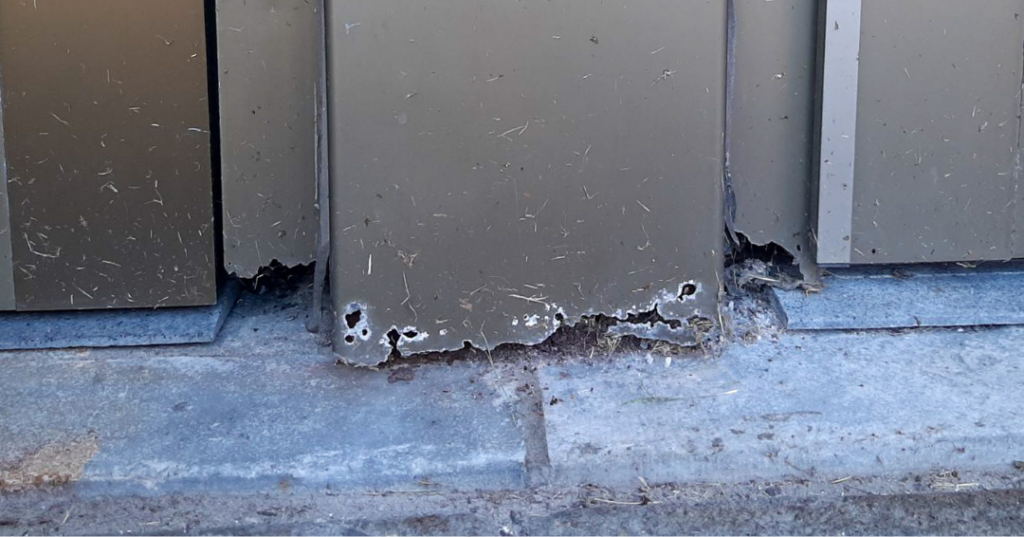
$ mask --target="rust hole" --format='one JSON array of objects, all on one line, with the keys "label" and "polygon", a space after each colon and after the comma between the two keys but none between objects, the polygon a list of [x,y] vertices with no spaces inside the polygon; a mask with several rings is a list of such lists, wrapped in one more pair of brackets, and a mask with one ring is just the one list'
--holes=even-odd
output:
[{"label": "rust hole", "polygon": [[691,283],[687,283],[682,286],[681,292],[679,297],[681,301],[686,297],[694,296],[697,292],[697,286]]},{"label": "rust hole", "polygon": [[361,310],[356,310],[350,313],[345,314],[344,318],[349,329],[354,329],[361,319]]}]

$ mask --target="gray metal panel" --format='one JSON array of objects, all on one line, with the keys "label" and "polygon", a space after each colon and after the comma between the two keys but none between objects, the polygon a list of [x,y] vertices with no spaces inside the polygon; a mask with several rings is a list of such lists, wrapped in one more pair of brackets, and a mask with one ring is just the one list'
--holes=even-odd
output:
[{"label": "gray metal panel", "polygon": [[1022,2],[1018,0],[987,0],[981,3],[962,0],[864,0],[852,255],[853,263],[896,263],[1004,259],[1011,257],[1010,237],[1013,226],[1022,63]]},{"label": "gray metal panel", "polygon": [[809,231],[811,227],[811,190],[816,183],[812,178],[814,99],[818,7],[816,0],[777,0],[772,2],[737,1],[737,65],[732,150],[732,177],[737,200],[737,228],[756,244],[776,243],[794,255],[806,274],[815,274],[814,257]]},{"label": "gray metal panel", "polygon": [[[725,1],[627,0],[608,5],[586,0],[556,2],[345,0],[330,3],[333,292],[336,314],[335,349],[353,364],[375,364],[386,359],[389,331],[408,332],[397,344],[404,353],[462,348],[464,341],[488,348],[507,342],[541,342],[559,326],[601,312],[618,318],[655,309],[670,320],[699,316],[717,320],[718,274],[722,265],[722,142],[724,117]],[[681,340],[693,335],[685,321],[679,330],[643,325],[618,326],[622,331]]]},{"label": "gray metal panel", "polygon": [[4,68],[5,129],[18,310],[175,306],[213,304],[216,300],[208,96],[203,0],[0,0],[0,64]]},{"label": "gray metal panel", "polygon": [[9,201],[7,191],[7,182],[3,117],[4,100],[3,95],[2,68],[0,68],[0,310],[12,310],[16,306],[10,224]]},{"label": "gray metal panel", "polygon": [[822,264],[846,264],[850,262],[856,153],[856,139],[858,123],[858,86],[862,16],[862,0],[829,0],[825,3],[824,30],[824,56],[821,87],[819,174],[818,181],[817,261]]},{"label": "gray metal panel", "polygon": [[293,0],[217,0],[217,26],[220,74],[220,106],[222,149],[222,184],[225,268],[243,277],[251,277],[273,260],[289,265],[308,263],[314,259],[318,217],[316,193],[316,159],[314,148],[316,127],[314,94],[317,80],[319,45],[317,2],[301,2]]}]

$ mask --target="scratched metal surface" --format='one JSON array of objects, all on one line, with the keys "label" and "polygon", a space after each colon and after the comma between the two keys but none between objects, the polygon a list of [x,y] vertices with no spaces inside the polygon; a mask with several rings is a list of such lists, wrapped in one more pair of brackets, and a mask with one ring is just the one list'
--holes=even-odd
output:
[{"label": "scratched metal surface", "polygon": [[732,177],[737,203],[736,228],[756,244],[776,243],[791,253],[800,264],[805,274],[816,275],[813,247],[810,238],[811,190],[816,184],[812,177],[815,64],[817,33],[817,3],[813,0],[778,0],[771,2],[737,1],[736,6],[737,33],[736,76],[732,145]]},{"label": "scratched metal surface", "polygon": [[8,180],[18,310],[37,310],[200,305],[216,302],[209,121],[203,0],[0,0],[0,63],[3,67]]},{"label": "scratched metal surface", "polygon": [[318,219],[316,192],[314,95],[318,65],[318,2],[300,2],[293,0],[217,0],[217,14],[222,152],[222,186],[224,237],[224,261],[227,271],[243,277],[251,277],[274,259],[285,265],[310,263],[315,256]]},{"label": "scratched metal surface", "polygon": [[1019,201],[1018,142],[1020,104],[1024,5],[1020,0],[988,0],[982,3],[957,0],[864,0],[863,8],[852,246],[852,263],[897,263],[1005,259],[1022,252],[1010,242],[1015,228],[1021,224],[1014,214]]},{"label": "scratched metal surface", "polygon": [[[715,319],[723,230],[721,194],[725,48],[725,0],[629,0],[613,3],[573,0],[558,2],[345,0],[329,3],[331,63],[332,291],[336,314],[335,351],[352,364],[375,364],[386,359],[390,329],[402,333],[397,346],[404,353],[462,348],[465,341],[486,349],[506,342],[539,343],[559,326],[599,312],[621,318],[656,308],[666,318],[683,320],[693,316]],[[693,337],[685,322],[682,327],[631,325],[618,328],[638,334],[685,341]]]},{"label": "scratched metal surface", "polygon": [[6,165],[3,120],[3,108],[4,102],[3,93],[2,66],[0,66],[0,310],[13,310],[16,304],[15,295],[12,252],[9,205],[7,191]]}]

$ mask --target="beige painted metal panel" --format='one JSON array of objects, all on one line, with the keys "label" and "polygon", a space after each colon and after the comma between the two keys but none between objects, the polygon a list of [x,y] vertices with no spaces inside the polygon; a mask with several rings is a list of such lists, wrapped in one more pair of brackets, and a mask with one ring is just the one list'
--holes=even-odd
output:
[{"label": "beige painted metal panel", "polygon": [[958,0],[863,0],[852,251],[852,263],[900,263],[1005,259],[1021,252],[1012,243],[1020,197],[1019,142],[1024,3],[1019,0],[988,0],[981,2]]},{"label": "beige painted metal panel", "polygon": [[737,203],[736,228],[756,244],[776,243],[794,255],[805,274],[815,275],[814,254],[810,235],[812,189],[817,184],[812,178],[814,101],[818,16],[816,0],[776,0],[772,2],[739,0],[735,5],[737,22],[736,77],[732,142],[732,177]]},{"label": "beige painted metal panel", "polygon": [[37,310],[208,305],[216,302],[216,280],[204,6],[202,0],[0,0],[0,64],[3,68],[5,137],[18,310]]},{"label": "beige painted metal panel", "polygon": [[602,313],[621,319],[654,310],[680,325],[623,323],[614,328],[621,333],[692,342],[698,318],[715,321],[722,259],[722,198],[726,0],[652,0],[531,2],[438,0],[335,0],[329,4],[330,42],[332,225],[332,290],[336,313],[335,350],[351,364],[375,364],[387,358],[391,330],[402,353],[458,349],[467,341],[484,349],[508,342],[539,343],[561,325]]},{"label": "beige painted metal panel", "polygon": [[13,310],[16,304],[15,295],[11,238],[9,203],[7,192],[7,181],[3,118],[3,107],[4,103],[3,92],[2,67],[0,67],[0,310]]},{"label": "beige painted metal panel", "polygon": [[315,93],[320,51],[318,2],[287,0],[217,0],[217,14],[222,152],[222,182],[225,264],[227,271],[245,277],[251,277],[274,260],[286,265],[305,264],[314,260],[318,221],[316,192],[315,119]]}]

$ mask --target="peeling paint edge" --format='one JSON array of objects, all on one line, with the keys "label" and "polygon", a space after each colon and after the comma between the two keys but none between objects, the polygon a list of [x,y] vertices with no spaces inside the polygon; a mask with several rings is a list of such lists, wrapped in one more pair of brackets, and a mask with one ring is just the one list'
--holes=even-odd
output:
[{"label": "peeling paint edge", "polygon": [[[722,334],[721,317],[706,315],[698,308],[685,318],[663,318],[660,306],[667,303],[686,303],[696,300],[706,292],[704,284],[696,280],[688,280],[678,283],[674,290],[662,289],[654,299],[646,303],[618,309],[611,313],[590,309],[574,316],[566,315],[564,309],[553,304],[546,305],[546,311],[555,310],[555,315],[545,316],[546,322],[540,323],[538,314],[527,315],[528,320],[537,317],[535,325],[546,328],[534,337],[525,336],[491,342],[482,331],[464,338],[462,346],[429,346],[431,342],[447,336],[447,329],[442,328],[437,331],[438,338],[432,340],[430,331],[413,326],[390,325],[387,330],[375,331],[370,321],[372,307],[359,301],[351,301],[345,309],[337,326],[342,327],[333,340],[337,343],[344,342],[346,352],[333,351],[338,363],[361,368],[378,368],[398,357],[406,358],[435,353],[457,352],[468,346],[489,353],[503,345],[521,345],[533,347],[543,344],[563,329],[580,330],[593,325],[592,320],[602,318],[611,323],[602,333],[613,336],[632,336],[643,340],[660,341],[691,348],[706,348],[707,344]],[[715,302],[720,304],[722,289],[717,289]],[[519,325],[514,318],[513,326]]]}]

